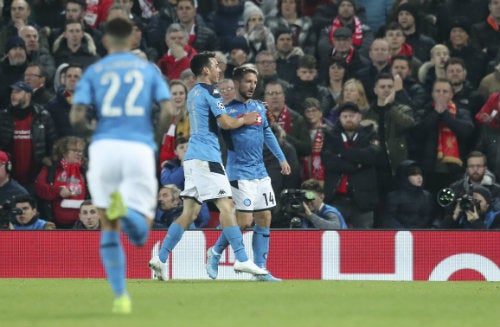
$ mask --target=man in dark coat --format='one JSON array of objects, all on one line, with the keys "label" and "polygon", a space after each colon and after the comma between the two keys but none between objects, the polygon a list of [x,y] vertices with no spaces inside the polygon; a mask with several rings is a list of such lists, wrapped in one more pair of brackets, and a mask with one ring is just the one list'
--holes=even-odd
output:
[{"label": "man in dark coat", "polygon": [[372,125],[364,126],[360,125],[362,117],[357,105],[348,101],[339,108],[340,115],[339,120],[330,132],[326,133],[321,154],[321,159],[325,167],[325,202],[332,205],[340,210],[348,225],[354,228],[372,228],[374,224],[374,210],[378,203],[378,193],[376,163],[377,155],[380,149],[377,136]]}]

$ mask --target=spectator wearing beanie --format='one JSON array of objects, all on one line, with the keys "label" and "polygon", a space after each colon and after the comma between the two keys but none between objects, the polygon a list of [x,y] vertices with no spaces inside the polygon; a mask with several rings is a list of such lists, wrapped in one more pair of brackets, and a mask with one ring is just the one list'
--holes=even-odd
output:
[{"label": "spectator wearing beanie", "polygon": [[471,34],[473,41],[482,51],[486,53],[487,60],[491,61],[495,59],[500,50],[500,2],[497,0],[488,0],[489,15],[480,22],[473,25],[471,30]]},{"label": "spectator wearing beanie", "polygon": [[413,47],[413,55],[423,62],[430,60],[430,51],[435,44],[435,41],[431,38],[421,33],[420,26],[420,16],[416,7],[409,3],[404,3],[397,8],[397,21],[402,28],[405,35],[405,42]]},{"label": "spectator wearing beanie", "polygon": [[244,30],[237,34],[244,37],[247,40],[249,48],[248,61],[253,63],[258,52],[265,50],[270,51],[274,53],[275,49],[275,39],[269,28],[264,25],[264,15],[261,9],[252,2],[248,0],[245,4],[245,8],[243,14]]},{"label": "spectator wearing beanie", "polygon": [[448,48],[450,52],[450,57],[458,57],[464,60],[468,79],[474,88],[477,88],[485,72],[487,61],[483,52],[472,44],[470,39],[471,33],[470,25],[465,17],[460,17],[451,21],[449,29],[449,37],[445,44]]},{"label": "spectator wearing beanie", "polygon": [[10,98],[10,92],[9,85],[23,79],[25,70],[27,66],[27,54],[24,40],[18,36],[14,36],[9,38],[6,44],[6,55],[0,64],[0,75],[2,78],[0,85],[0,108],[4,108],[8,105]]},{"label": "spectator wearing beanie", "polygon": [[436,209],[434,197],[431,193],[424,189],[423,171],[414,160],[405,160],[398,166],[395,179],[395,190],[389,193],[386,200],[382,223],[382,228],[404,229],[421,228],[427,228],[431,227]]}]

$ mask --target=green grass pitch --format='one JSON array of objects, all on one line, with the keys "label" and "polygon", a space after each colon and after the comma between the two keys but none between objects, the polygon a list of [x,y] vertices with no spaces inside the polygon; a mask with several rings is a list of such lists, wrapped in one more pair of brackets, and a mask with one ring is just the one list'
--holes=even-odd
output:
[{"label": "green grass pitch", "polygon": [[115,327],[142,326],[147,327],[218,326],[257,327],[272,326],[280,327],[349,326],[364,327],[379,326],[396,327],[417,326],[467,326],[482,327],[491,326],[500,327],[500,284],[492,282],[374,282],[352,281],[285,281],[281,283],[272,283],[244,281],[170,281],[162,283],[151,280],[127,280],[128,289],[133,301],[133,314],[123,316],[111,314],[112,294],[107,282],[101,279],[0,279],[0,325],[7,327],[63,327],[96,326]]}]

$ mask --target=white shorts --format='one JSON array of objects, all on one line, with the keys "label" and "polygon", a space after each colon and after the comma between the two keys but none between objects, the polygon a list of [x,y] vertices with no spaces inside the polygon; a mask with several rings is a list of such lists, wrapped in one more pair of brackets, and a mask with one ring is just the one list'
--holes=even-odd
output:
[{"label": "white shorts", "polygon": [[276,206],[276,201],[271,183],[270,177],[266,177],[261,179],[247,180],[240,180],[231,182],[233,198],[236,210],[244,212],[262,211],[270,209]]},{"label": "white shorts", "polygon": [[90,191],[93,203],[99,208],[104,209],[109,207],[111,194],[117,191],[121,193],[124,202],[126,206],[139,212],[152,220],[155,213],[157,201],[158,184],[155,167],[155,157],[153,149],[143,143],[119,140],[99,140],[91,143],[89,147],[89,168],[87,176]]},{"label": "white shorts", "polygon": [[196,159],[191,159],[184,161],[185,189],[179,195],[183,198],[191,198],[195,200],[200,204],[204,202],[221,198],[232,198],[231,187],[227,178],[225,170],[222,164],[213,162],[204,161]]}]

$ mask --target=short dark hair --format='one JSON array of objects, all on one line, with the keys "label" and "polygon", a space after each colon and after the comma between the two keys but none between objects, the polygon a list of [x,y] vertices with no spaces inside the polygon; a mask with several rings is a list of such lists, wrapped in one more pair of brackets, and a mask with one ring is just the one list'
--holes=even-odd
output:
[{"label": "short dark hair", "polygon": [[402,27],[398,22],[394,21],[390,23],[385,27],[385,30],[384,35],[387,31],[394,30],[399,30],[403,32],[404,32],[403,28]]},{"label": "short dark hair", "polygon": [[124,18],[120,17],[116,17],[106,23],[106,30],[105,34],[111,36],[111,37],[120,38],[120,39],[129,37],[132,33],[133,29],[132,24],[129,19]]},{"label": "short dark hair", "polygon": [[307,97],[303,102],[303,104],[302,106],[304,110],[312,107],[316,108],[321,111],[321,106],[320,101],[315,98],[311,97]]},{"label": "short dark hair", "polygon": [[191,60],[190,65],[190,67],[195,76],[201,76],[202,74],[203,68],[207,67],[208,69],[210,66],[210,59],[212,58],[216,58],[215,53],[213,52],[209,52],[205,51],[195,55]]},{"label": "short dark hair", "polygon": [[324,193],[324,190],[319,181],[315,179],[308,179],[301,184],[301,189],[314,191],[315,192],[320,193]]},{"label": "short dark hair", "polygon": [[334,65],[338,67],[342,67],[345,71],[347,68],[347,63],[344,59],[334,56],[335,57],[331,57],[329,66],[330,68],[333,64]]},{"label": "short dark hair", "polygon": [[449,65],[457,65],[455,64],[461,65],[464,70],[466,70],[466,68],[465,63],[463,59],[459,57],[451,57],[446,63],[444,67],[445,71],[446,71]]},{"label": "short dark hair", "polygon": [[380,73],[376,76],[375,81],[374,85],[375,83],[376,85],[378,81],[384,79],[389,79],[393,81],[394,81],[394,76],[393,78],[392,74],[387,73],[383,72],[384,73]]},{"label": "short dark hair", "polygon": [[92,201],[91,199],[87,199],[83,201],[80,205],[80,211],[82,207],[85,206],[93,205]]},{"label": "short dark hair", "polygon": [[37,207],[37,202],[35,198],[32,195],[28,194],[21,194],[23,195],[18,195],[13,198],[13,204],[15,205],[19,203],[23,203],[27,202],[32,207],[30,208],[36,209]]},{"label": "short dark hair", "polygon": [[256,67],[252,64],[247,63],[234,68],[232,73],[233,77],[233,80],[241,81],[245,74],[250,73],[252,73],[258,76],[258,71]]},{"label": "short dark hair", "polygon": [[65,22],[64,26],[64,30],[66,30],[67,26],[71,24],[79,24],[82,28],[82,30],[84,30],[84,26],[83,24],[80,20],[74,19],[67,19]]},{"label": "short dark hair", "polygon": [[66,6],[69,3],[74,3],[80,6],[83,12],[85,12],[87,7],[86,1],[84,0],[67,0],[66,2]]},{"label": "short dark hair", "polygon": [[466,158],[466,164],[470,158],[483,158],[484,162],[484,164],[487,164],[487,156],[483,153],[480,151],[473,151],[469,153]]},{"label": "short dark hair", "polygon": [[174,150],[178,146],[182,144],[188,143],[190,138],[182,136],[177,136],[176,138],[175,136],[174,146]]},{"label": "short dark hair", "polygon": [[299,58],[297,67],[300,68],[312,69],[316,69],[317,60],[316,59],[314,56],[306,54]]},{"label": "short dark hair", "polygon": [[392,64],[393,64],[395,60],[402,60],[407,62],[411,70],[411,59],[410,57],[406,55],[399,54],[393,57],[392,58]]}]

